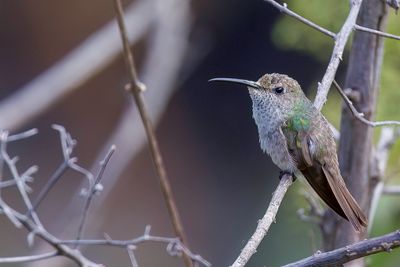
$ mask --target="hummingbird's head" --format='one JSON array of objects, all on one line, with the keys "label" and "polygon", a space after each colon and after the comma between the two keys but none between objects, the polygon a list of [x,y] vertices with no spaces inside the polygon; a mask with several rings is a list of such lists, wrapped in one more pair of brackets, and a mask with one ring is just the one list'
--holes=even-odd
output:
[{"label": "hummingbird's head", "polygon": [[306,98],[298,82],[286,75],[274,73],[263,75],[257,82],[247,80],[228,78],[217,78],[209,80],[211,81],[221,81],[238,83],[246,85],[249,91],[253,104],[253,116],[259,129],[275,127],[290,118],[299,105],[303,104]]}]

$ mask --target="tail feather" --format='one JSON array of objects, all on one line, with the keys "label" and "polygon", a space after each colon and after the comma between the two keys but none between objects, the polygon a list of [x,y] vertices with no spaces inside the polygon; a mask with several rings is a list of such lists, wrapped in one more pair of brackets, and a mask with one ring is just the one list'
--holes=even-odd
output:
[{"label": "tail feather", "polygon": [[359,232],[368,225],[368,221],[366,217],[359,206],[346,187],[343,181],[340,181],[333,176],[331,174],[323,165],[322,169],[328,181],[329,185],[341,208],[343,212],[356,231]]}]

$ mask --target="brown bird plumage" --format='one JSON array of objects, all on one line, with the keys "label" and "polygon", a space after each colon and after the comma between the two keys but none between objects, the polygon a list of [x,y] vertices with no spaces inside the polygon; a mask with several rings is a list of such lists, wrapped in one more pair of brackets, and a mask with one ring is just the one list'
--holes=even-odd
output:
[{"label": "brown bird plumage", "polygon": [[325,203],[341,216],[349,221],[358,232],[367,225],[367,219],[361,209],[348,190],[340,173],[336,149],[336,144],[328,123],[324,117],[312,104],[304,94],[296,80],[285,75],[279,74],[265,74],[257,82],[227,78],[212,79],[216,81],[224,81],[240,83],[247,85],[253,104],[253,117],[258,127],[259,137],[261,148],[270,155],[274,163],[283,171],[292,173],[298,177],[304,177]]}]

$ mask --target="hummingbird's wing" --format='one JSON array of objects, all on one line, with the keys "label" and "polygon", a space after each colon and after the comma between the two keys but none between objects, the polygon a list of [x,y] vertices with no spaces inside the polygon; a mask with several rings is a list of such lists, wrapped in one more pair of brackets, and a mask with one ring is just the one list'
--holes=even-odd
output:
[{"label": "hummingbird's wing", "polygon": [[293,129],[283,129],[283,132],[286,137],[289,152],[297,164],[298,169],[300,170],[310,185],[326,204],[341,216],[349,221],[358,232],[362,227],[367,225],[367,220],[361,209],[348,190],[340,173],[336,150],[336,144],[325,119],[322,116],[321,120],[317,119],[311,123],[311,127],[306,131],[301,130],[297,131]]}]

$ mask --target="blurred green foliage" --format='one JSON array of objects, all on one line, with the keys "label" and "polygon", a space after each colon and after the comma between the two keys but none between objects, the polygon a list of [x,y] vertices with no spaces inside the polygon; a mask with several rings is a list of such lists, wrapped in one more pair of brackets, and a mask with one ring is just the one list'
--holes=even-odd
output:
[{"label": "blurred green foliage", "polygon": [[[333,45],[332,39],[288,16],[282,14],[275,24],[272,34],[273,41],[277,47],[283,50],[290,50],[308,54],[324,64],[328,64]],[[399,86],[400,82],[400,41],[386,39],[380,91],[378,99],[377,114],[377,120],[400,120],[400,110],[399,106],[400,98]],[[316,23],[334,32],[338,32],[346,17],[349,9],[349,1],[332,1],[310,0],[305,1],[293,0],[288,0],[287,4],[290,9]],[[400,212],[399,203],[399,197],[385,196],[381,200],[375,217],[371,236],[384,234],[399,228]],[[335,126],[339,128],[340,120],[341,99],[332,89],[323,111],[325,115]],[[388,168],[386,172],[391,184],[399,182],[400,164],[400,146],[398,142],[392,150]],[[398,266],[400,259],[400,251],[395,251],[389,255],[383,253],[367,258],[368,266]],[[400,35],[399,18],[391,8],[386,32]],[[323,77],[314,77],[315,81],[311,92],[315,92],[317,82]],[[347,62],[349,43],[342,65]],[[380,132],[377,128],[377,137]]]}]

